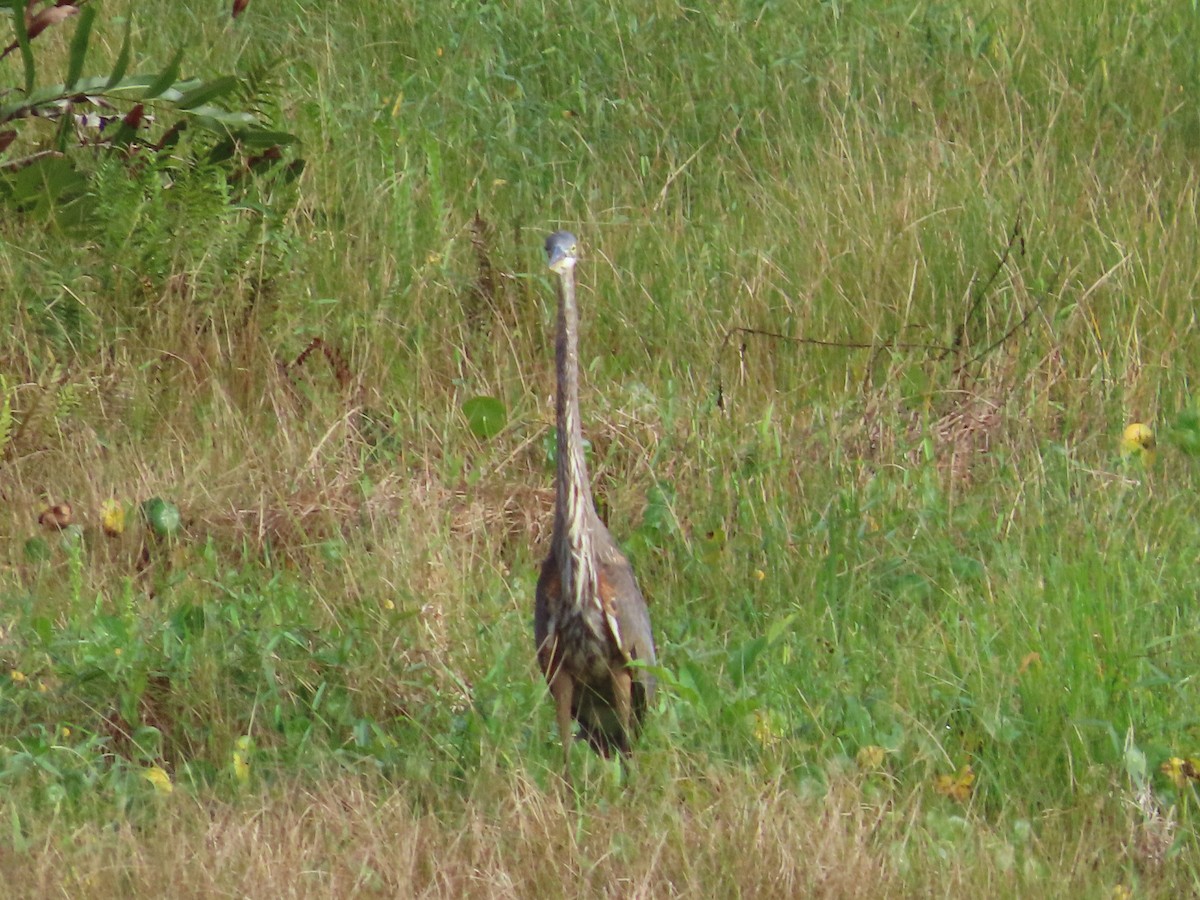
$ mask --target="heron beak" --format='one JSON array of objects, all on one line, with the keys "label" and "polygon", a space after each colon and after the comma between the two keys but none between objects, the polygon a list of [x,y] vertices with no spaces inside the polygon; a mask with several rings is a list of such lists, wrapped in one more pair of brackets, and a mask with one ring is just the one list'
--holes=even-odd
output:
[{"label": "heron beak", "polygon": [[574,268],[577,258],[564,250],[557,247],[551,252],[548,263],[550,270],[560,275],[570,271]]}]

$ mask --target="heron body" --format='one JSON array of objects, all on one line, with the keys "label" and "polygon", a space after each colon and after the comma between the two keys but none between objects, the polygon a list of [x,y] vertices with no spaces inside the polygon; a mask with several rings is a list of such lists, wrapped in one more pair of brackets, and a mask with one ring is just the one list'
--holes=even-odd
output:
[{"label": "heron body", "polygon": [[565,779],[570,783],[569,754],[575,720],[588,743],[601,755],[628,754],[656,684],[651,674],[630,666],[630,661],[656,662],[648,611],[630,565],[594,509],[583,446],[578,397],[578,317],[573,269],[577,260],[577,240],[568,232],[555,232],[545,241],[549,265],[559,281],[556,351],[557,394],[556,405],[557,441],[556,504],[551,546],[537,582],[534,622],[538,659],[556,705],[557,721],[563,747]]}]

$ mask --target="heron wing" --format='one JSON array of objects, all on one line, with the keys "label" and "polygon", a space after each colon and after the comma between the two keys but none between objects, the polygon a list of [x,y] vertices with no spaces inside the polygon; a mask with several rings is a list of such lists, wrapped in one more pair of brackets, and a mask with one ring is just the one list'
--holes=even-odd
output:
[{"label": "heron wing", "polygon": [[[637,660],[650,664],[656,663],[656,655],[647,606],[628,561],[616,550],[600,558],[600,586],[601,602],[613,637],[625,661]],[[634,672],[635,680],[642,685],[648,699],[655,689],[655,678],[639,668]]]}]

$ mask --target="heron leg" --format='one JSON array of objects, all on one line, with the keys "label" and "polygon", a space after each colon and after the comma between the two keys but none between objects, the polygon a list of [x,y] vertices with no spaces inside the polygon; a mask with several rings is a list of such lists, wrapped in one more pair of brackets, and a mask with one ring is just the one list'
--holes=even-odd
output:
[{"label": "heron leg", "polygon": [[557,724],[563,749],[563,767],[564,779],[568,787],[573,789],[570,768],[570,751],[574,732],[571,713],[574,690],[574,683],[572,678],[560,663],[549,683],[549,688],[556,705]]},{"label": "heron leg", "polygon": [[612,676],[614,703],[615,710],[621,729],[621,738],[620,749],[623,754],[631,753],[633,736],[631,731],[632,719],[632,673],[623,666],[613,670]]}]

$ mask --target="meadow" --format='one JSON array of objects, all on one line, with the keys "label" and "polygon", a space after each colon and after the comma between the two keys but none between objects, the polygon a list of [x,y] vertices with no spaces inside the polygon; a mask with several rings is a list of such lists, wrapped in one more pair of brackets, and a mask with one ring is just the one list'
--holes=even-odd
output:
[{"label": "meadow", "polygon": [[[0,122],[0,646],[0,893],[7,897],[306,896],[997,896],[1174,897],[1200,894],[1196,827],[1200,757],[1197,485],[1200,481],[1199,325],[1200,10],[1194,3],[865,2],[546,3],[253,0],[232,20],[228,3],[92,0],[84,75],[106,77],[129,46],[129,71],[195,78],[264,128],[252,149],[179,100],[112,98],[115,138],[63,113]],[[534,659],[531,603],[553,507],[554,295],[541,244],[558,227],[580,236],[582,415],[598,507],[638,571],[657,635],[661,691],[628,770],[574,748],[577,797],[563,790],[552,706]],[[83,13],[54,24],[0,61],[0,105],[53,81],[73,84]],[[1154,429],[1158,453],[1122,453],[1121,434],[1134,421]]]}]

